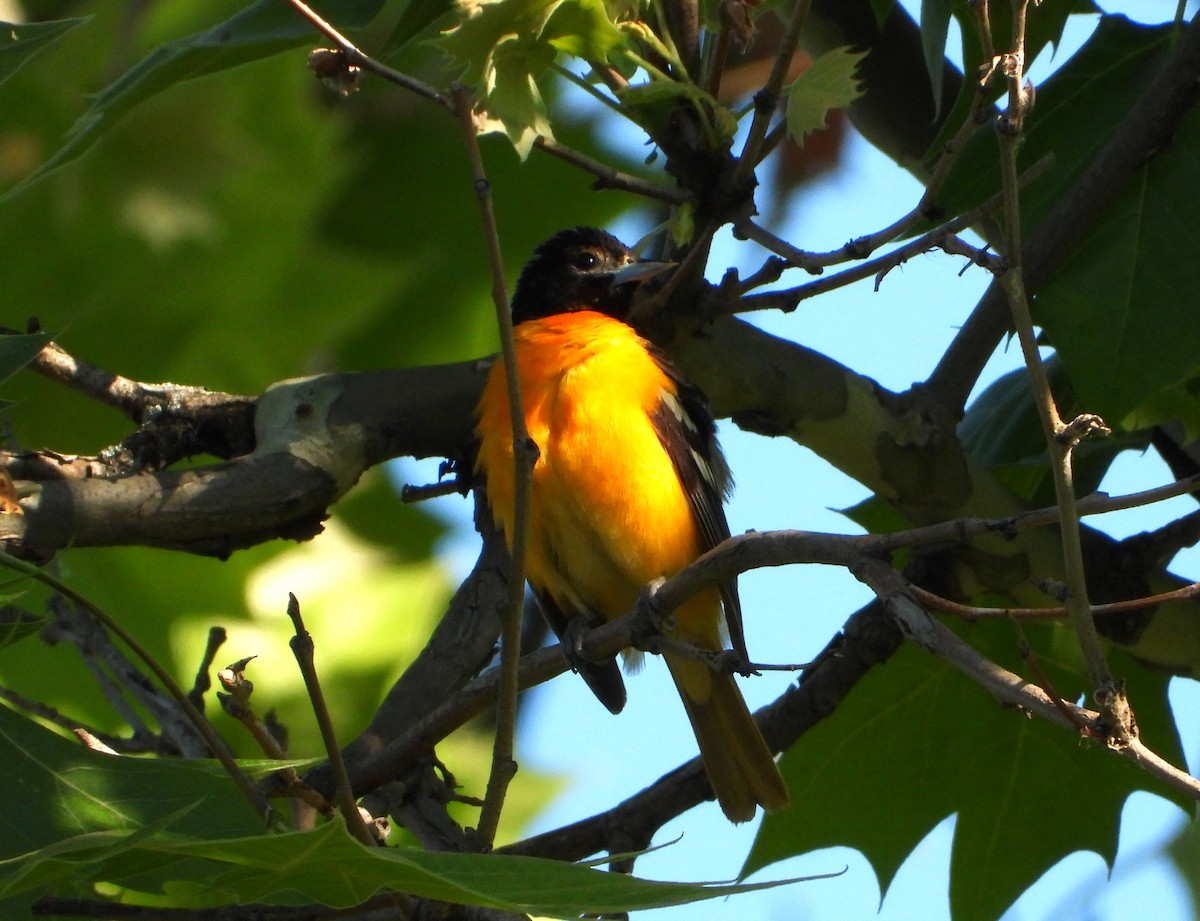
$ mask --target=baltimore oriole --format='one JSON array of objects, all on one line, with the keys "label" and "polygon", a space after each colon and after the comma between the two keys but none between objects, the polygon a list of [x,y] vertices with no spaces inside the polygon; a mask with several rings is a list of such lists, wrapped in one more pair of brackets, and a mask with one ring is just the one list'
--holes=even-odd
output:
[{"label": "baltimore oriole", "polygon": [[[644,262],[612,235],[591,227],[562,231],[540,246],[521,274],[511,304],[526,426],[540,453],[534,466],[527,550],[527,579],[548,621],[560,636],[575,617],[593,626],[626,614],[649,581],[673,575],[730,535],[722,503],[731,481],[705,400],[662,353],[627,325],[636,283],[667,266]],[[700,662],[667,653],[665,658],[692,725],[710,783],[726,816],[735,823],[752,819],[757,803],[769,810],[781,809],[789,800],[785,784],[733,678]],[[513,449],[504,362],[496,360],[478,406],[479,469],[495,520],[508,536],[514,517]],[[722,609],[735,648],[744,651],[740,606],[734,581],[696,595],[672,615],[670,635],[704,650],[722,650]],[[615,714],[625,705],[625,688],[615,660],[574,663],[599,699]]]}]

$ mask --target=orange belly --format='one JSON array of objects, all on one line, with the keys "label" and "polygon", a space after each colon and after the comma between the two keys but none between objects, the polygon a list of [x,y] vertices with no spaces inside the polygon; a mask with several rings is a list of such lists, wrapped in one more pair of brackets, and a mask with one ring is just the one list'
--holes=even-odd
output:
[{"label": "orange belly", "polygon": [[[675,386],[647,352],[643,341],[628,326],[598,313],[580,312],[521,323],[514,332],[527,427],[540,452],[534,469],[526,572],[531,583],[550,594],[563,610],[596,621],[613,619],[628,611],[647,582],[679,572],[703,551],[700,535],[676,472],[650,421],[664,393],[674,394]],[[496,521],[509,535],[513,516],[513,462],[504,365],[494,365],[480,405],[480,469],[485,472],[487,492]],[[720,601],[716,590],[699,595],[676,614],[676,634],[706,648],[720,648]]]}]

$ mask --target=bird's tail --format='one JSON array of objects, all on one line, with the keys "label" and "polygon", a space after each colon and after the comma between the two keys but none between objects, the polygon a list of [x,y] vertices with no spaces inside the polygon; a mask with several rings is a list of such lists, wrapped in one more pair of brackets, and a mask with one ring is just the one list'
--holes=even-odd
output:
[{"label": "bird's tail", "polygon": [[666,659],[694,731],[708,778],[723,812],[733,823],[744,822],[753,818],[757,804],[769,812],[781,809],[788,804],[788,791],[770,750],[756,724],[732,676],[714,671],[704,663],[682,659],[668,655]]}]

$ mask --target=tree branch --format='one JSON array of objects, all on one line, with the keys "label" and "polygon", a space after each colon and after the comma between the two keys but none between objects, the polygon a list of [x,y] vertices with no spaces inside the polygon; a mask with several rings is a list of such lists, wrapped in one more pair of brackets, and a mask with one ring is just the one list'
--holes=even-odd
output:
[{"label": "tree branch", "polygon": [[255,446],[251,452],[228,463],[188,470],[140,473],[113,479],[87,475],[89,466],[68,460],[68,471],[82,475],[62,477],[59,463],[41,456],[7,455],[15,480],[23,475],[40,478],[31,486],[21,482],[23,515],[0,515],[0,540],[16,552],[46,555],[71,546],[142,545],[227,557],[231,552],[276,538],[303,540],[318,533],[331,505],[371,466],[398,455],[458,457],[470,439],[470,422],[486,363],[474,362],[429,368],[328,375],[276,384],[254,402],[242,397],[230,398],[253,409],[253,416],[245,415],[235,439]]},{"label": "tree branch", "polygon": [[[874,602],[852,616],[796,684],[772,703],[754,714],[771,749],[783,751],[833,711],[866,673],[886,660],[901,646],[902,635],[879,603]],[[713,796],[698,757],[663,776],[637,794],[605,812],[499,849],[503,852],[577,861],[598,853],[640,850],[649,846],[655,833],[667,822]]]}]

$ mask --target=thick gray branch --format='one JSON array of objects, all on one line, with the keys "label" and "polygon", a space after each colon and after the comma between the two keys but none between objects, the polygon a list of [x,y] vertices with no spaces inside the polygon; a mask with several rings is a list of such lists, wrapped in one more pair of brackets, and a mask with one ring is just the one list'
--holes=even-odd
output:
[{"label": "thick gray branch", "polygon": [[32,484],[21,483],[23,515],[0,515],[0,537],[7,545],[41,557],[68,547],[142,545],[220,556],[275,538],[306,539],[318,532],[330,506],[371,466],[400,454],[458,456],[470,442],[470,422],[485,366],[476,362],[430,368],[329,375],[277,384],[259,398],[254,412],[253,451],[229,462],[187,471],[157,471],[115,478],[73,475],[81,465],[67,460],[61,476],[51,461],[32,462],[28,456],[12,457],[13,478],[38,477]]}]

